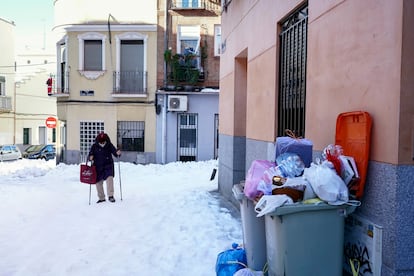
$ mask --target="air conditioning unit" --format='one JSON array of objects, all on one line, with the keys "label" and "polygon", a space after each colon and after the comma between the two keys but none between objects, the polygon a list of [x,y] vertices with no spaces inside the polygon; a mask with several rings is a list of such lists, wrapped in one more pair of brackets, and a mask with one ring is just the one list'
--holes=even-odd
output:
[{"label": "air conditioning unit", "polygon": [[187,111],[187,96],[168,95],[168,111]]}]

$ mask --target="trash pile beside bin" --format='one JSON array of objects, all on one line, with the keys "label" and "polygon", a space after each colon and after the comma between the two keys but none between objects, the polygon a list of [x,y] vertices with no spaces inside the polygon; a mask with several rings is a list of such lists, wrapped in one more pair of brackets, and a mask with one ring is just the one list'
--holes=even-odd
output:
[{"label": "trash pile beside bin", "polygon": [[343,262],[345,217],[355,211],[356,207],[360,205],[366,179],[369,158],[372,120],[368,112],[362,111],[352,111],[339,114],[336,121],[335,142],[324,149],[321,158],[313,158],[313,144],[310,140],[295,136],[292,131],[286,130],[287,137],[277,137],[275,145],[275,161],[261,160],[254,160],[247,173],[245,180],[233,186],[233,194],[240,203],[244,246],[248,270],[240,268],[239,272],[255,272],[259,275],[272,276],[300,276],[305,275],[334,276],[343,274]]},{"label": "trash pile beside bin", "polygon": [[349,194],[348,184],[358,182],[358,171],[352,156],[345,156],[340,145],[328,145],[323,151],[322,157],[312,162],[313,143],[307,139],[288,136],[289,137],[278,137],[276,141],[276,155],[275,162],[264,160],[254,160],[247,173],[245,181],[233,186],[233,194],[240,203],[242,221],[244,245],[247,258],[247,266],[253,270],[261,270],[267,266],[269,276],[280,275],[294,276],[299,275],[342,275],[343,255],[344,227],[345,216],[353,212],[360,203],[356,198]]}]

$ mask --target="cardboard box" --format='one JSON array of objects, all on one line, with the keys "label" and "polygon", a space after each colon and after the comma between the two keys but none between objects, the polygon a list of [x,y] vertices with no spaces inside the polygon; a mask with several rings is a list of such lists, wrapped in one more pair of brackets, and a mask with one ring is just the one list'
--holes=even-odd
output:
[{"label": "cardboard box", "polygon": [[353,261],[355,270],[357,270],[359,263],[359,276],[363,276],[367,275],[374,276],[381,276],[382,254],[382,227],[375,224],[364,217],[354,214],[347,216],[345,223],[344,242],[344,271],[353,276],[350,260]]}]

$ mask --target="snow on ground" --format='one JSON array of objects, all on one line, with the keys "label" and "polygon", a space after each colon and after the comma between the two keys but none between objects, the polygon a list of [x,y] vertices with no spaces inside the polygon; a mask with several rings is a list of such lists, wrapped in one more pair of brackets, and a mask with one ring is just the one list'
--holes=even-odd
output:
[{"label": "snow on ground", "polygon": [[[89,192],[90,186],[79,182],[79,165],[55,165],[55,161],[23,160],[0,163],[0,195],[1,209],[0,232],[0,275],[130,275],[151,276],[155,275],[206,276],[215,275],[215,264],[218,253],[230,247],[233,242],[242,243],[241,219],[231,214],[231,210],[223,205],[217,192],[217,177],[210,182],[211,171],[219,165],[216,160],[196,162],[140,165],[122,162],[115,164],[115,204],[108,201],[96,205],[97,199],[95,185],[91,187],[91,202],[89,206]],[[121,186],[123,199],[121,202],[120,193]]]}]

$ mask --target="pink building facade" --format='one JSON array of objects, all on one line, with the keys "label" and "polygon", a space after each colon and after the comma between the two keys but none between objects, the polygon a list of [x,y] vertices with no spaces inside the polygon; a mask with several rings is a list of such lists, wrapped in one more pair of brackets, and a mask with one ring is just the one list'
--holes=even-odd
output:
[{"label": "pink building facade", "polygon": [[[287,84],[301,88],[293,96],[302,96],[298,103],[301,108],[297,113],[302,117],[293,119],[299,122],[297,132],[313,141],[313,158],[318,157],[326,146],[335,142],[336,117],[341,113],[352,111],[366,111],[371,115],[373,122],[367,180],[361,206],[356,212],[383,227],[382,250],[382,275],[412,275],[414,271],[414,236],[413,231],[414,199],[414,56],[411,52],[414,48],[414,19],[411,15],[414,11],[414,2],[409,0],[323,0],[313,1],[291,0],[275,0],[233,1],[223,2],[222,25],[222,49],[220,69],[220,90],[219,111],[220,117],[219,140],[219,189],[228,199],[233,200],[232,186],[243,180],[252,161],[256,159],[274,160],[274,142],[282,130],[280,98],[287,73],[282,71],[285,62],[294,62],[295,83]],[[295,42],[304,46],[293,59],[285,50],[288,46],[281,36],[289,20],[299,20],[306,17],[305,26],[299,32]]]}]

